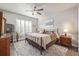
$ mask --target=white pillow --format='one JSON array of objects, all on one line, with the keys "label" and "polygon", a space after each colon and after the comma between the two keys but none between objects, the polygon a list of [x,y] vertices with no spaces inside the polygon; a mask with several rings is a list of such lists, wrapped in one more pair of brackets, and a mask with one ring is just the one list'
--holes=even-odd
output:
[{"label": "white pillow", "polygon": [[40,34],[44,33],[42,32],[44,31],[39,31]]}]

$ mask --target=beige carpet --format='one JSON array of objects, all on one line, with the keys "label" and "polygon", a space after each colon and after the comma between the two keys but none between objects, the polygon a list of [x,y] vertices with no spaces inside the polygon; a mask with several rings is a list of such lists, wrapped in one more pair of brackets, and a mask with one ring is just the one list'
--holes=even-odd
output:
[{"label": "beige carpet", "polygon": [[[14,56],[41,56],[40,53],[40,51],[34,47],[28,44],[28,42],[25,43],[25,41],[20,41],[16,43],[13,43],[15,44],[11,46],[11,55]],[[48,50],[44,51],[43,52],[43,56],[63,56],[67,55],[68,49],[68,48],[62,46],[56,45],[52,45]],[[74,52],[71,54],[74,55]],[[70,51],[70,53],[69,56],[71,53]]]}]

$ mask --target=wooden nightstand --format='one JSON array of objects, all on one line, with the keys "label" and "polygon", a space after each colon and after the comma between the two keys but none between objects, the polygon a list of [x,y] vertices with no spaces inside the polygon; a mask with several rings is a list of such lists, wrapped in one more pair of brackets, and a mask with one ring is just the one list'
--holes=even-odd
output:
[{"label": "wooden nightstand", "polygon": [[71,42],[71,38],[69,37],[67,37],[63,35],[61,36],[60,37],[60,44],[66,46],[71,47],[72,46]]}]

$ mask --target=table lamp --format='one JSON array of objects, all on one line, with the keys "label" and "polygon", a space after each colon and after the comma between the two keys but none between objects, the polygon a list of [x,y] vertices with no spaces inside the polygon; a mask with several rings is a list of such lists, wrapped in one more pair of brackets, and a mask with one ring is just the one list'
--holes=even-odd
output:
[{"label": "table lamp", "polygon": [[63,31],[65,36],[67,36],[68,30],[69,29],[64,29],[64,31]]}]

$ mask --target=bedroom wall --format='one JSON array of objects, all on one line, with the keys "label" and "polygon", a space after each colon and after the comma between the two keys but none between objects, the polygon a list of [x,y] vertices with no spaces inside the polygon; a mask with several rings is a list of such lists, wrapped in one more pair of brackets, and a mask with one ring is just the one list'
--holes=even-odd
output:
[{"label": "bedroom wall", "polygon": [[9,24],[14,24],[12,25],[16,26],[16,19],[27,20],[28,20],[32,21],[33,25],[32,24],[33,28],[32,27],[33,30],[31,31],[35,32],[37,27],[38,27],[37,23],[38,25],[38,20],[34,18],[30,17],[17,14],[5,11],[3,11],[4,13],[4,17],[6,17],[8,25]]},{"label": "bedroom wall", "polygon": [[78,6],[78,53],[79,51],[79,4]]},{"label": "bedroom wall", "polygon": [[[39,19],[39,28],[41,24],[41,27],[44,23],[44,21],[54,19],[54,26],[57,27],[60,34],[61,35],[62,34],[65,27],[67,28],[70,33],[72,37],[72,45],[76,47],[78,46],[78,22],[77,24],[78,20],[77,21],[78,16],[77,18],[78,12],[77,13],[78,9],[77,6],[60,12],[54,13],[53,12],[50,16],[50,13],[48,16],[50,17],[46,18],[41,19],[43,20]],[[51,19],[51,17],[52,17],[52,18]]]},{"label": "bedroom wall", "polygon": [[[77,37],[78,33],[78,22],[77,24],[78,20],[77,17],[78,19],[78,8],[76,7],[72,8],[71,8],[62,12],[63,13],[60,13],[55,16],[56,22],[55,24],[59,29],[60,34],[62,34],[64,28],[66,27],[72,36],[72,45],[77,47],[78,45],[78,35]],[[57,20],[58,20],[58,21],[57,22]]]}]

